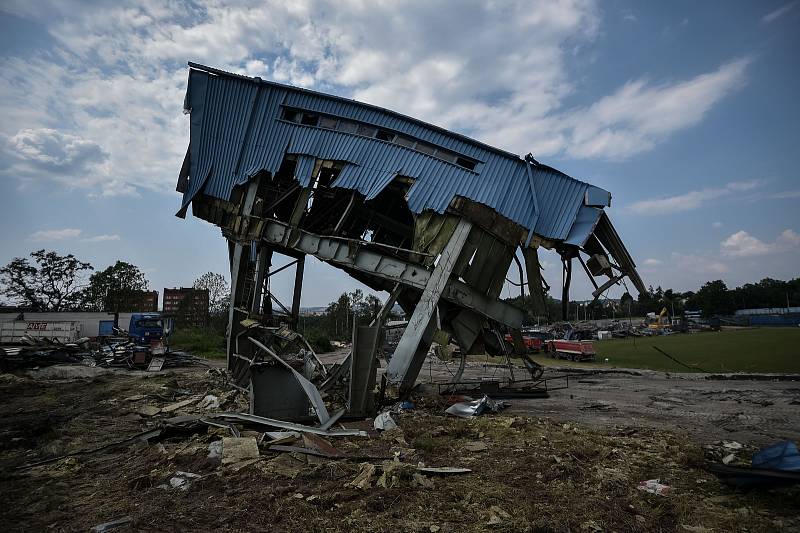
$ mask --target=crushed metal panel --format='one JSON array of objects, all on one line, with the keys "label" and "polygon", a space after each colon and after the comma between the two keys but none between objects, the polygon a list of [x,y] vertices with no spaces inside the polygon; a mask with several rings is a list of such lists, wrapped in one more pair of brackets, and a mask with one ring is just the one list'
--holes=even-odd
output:
[{"label": "crushed metal panel", "polygon": [[352,348],[352,356],[350,360],[350,376],[348,402],[348,413],[357,416],[366,416],[374,410],[374,398],[373,391],[376,382],[377,364],[377,352],[381,344],[382,328],[378,326],[356,326],[353,331]]},{"label": "crushed metal panel", "polygon": [[603,213],[596,227],[595,234],[600,241],[617,261],[624,274],[630,278],[640,293],[646,292],[646,288],[643,281],[636,270],[636,265],[610,221],[607,215]]},{"label": "crushed metal panel", "polygon": [[251,384],[250,407],[250,414],[283,420],[292,420],[299,421],[312,419],[311,410],[311,404],[306,393],[289,370],[279,365],[268,363],[259,363],[251,366],[250,373]]}]

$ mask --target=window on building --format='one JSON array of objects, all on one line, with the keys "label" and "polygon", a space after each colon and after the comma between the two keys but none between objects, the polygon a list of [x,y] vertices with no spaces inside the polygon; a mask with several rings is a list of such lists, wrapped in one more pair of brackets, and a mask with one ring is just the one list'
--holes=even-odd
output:
[{"label": "window on building", "polygon": [[301,113],[294,109],[284,108],[282,118],[285,120],[293,122],[299,122],[300,117]]},{"label": "window on building", "polygon": [[474,170],[476,166],[476,162],[475,161],[466,159],[462,157],[458,157],[455,162],[455,164],[468,169],[470,170]]},{"label": "window on building", "polygon": [[437,149],[435,155],[438,158],[451,163],[456,163],[458,156],[454,153],[447,150]]},{"label": "window on building", "polygon": [[443,148],[438,148],[434,145],[409,137],[363,123],[291,108],[283,108],[282,119],[300,124],[328,129],[334,129],[341,132],[355,134],[394,143],[437,158],[470,170],[474,170],[479,162]]},{"label": "window on building", "polygon": [[396,135],[394,139],[394,143],[398,144],[405,147],[413,148],[416,143],[416,140],[400,135]]},{"label": "window on building", "polygon": [[322,116],[319,121],[319,127],[329,129],[336,129],[337,125],[337,120],[330,117]]},{"label": "window on building", "polygon": [[301,121],[301,124],[309,126],[317,126],[319,121],[320,116],[315,114],[309,113],[303,113]]},{"label": "window on building", "polygon": [[337,130],[346,133],[357,133],[358,129],[358,125],[356,123],[349,121],[340,119],[337,126]]},{"label": "window on building", "polygon": [[364,136],[369,137],[374,137],[378,129],[364,124],[359,124],[357,133]]},{"label": "window on building", "polygon": [[436,151],[435,147],[429,144],[421,142],[417,142],[414,149],[424,154],[433,156]]},{"label": "window on building", "polygon": [[376,135],[375,137],[380,140],[391,142],[393,141],[396,136],[396,135],[392,133],[385,130],[378,130]]}]

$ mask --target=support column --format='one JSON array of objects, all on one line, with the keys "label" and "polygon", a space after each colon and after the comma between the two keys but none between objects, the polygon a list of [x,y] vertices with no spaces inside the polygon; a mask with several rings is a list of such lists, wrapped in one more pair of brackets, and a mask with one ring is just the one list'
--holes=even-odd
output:
[{"label": "support column", "polygon": [[255,282],[252,301],[250,308],[251,313],[258,314],[262,314],[262,307],[261,303],[265,281],[271,265],[272,250],[261,243],[258,248],[258,252],[255,271]]},{"label": "support column", "polygon": [[401,390],[407,390],[413,386],[425,357],[436,324],[432,322],[441,294],[447,285],[449,278],[472,227],[472,223],[461,218],[450,240],[443,250],[418,303],[393,355],[387,371],[388,381],[401,385]]},{"label": "support column", "polygon": [[535,315],[547,315],[548,311],[542,281],[540,266],[537,249],[529,247],[524,247],[523,252],[530,296],[532,300]]},{"label": "support column", "polygon": [[299,321],[300,303],[301,299],[304,270],[305,254],[296,260],[294,290],[292,304],[292,315],[293,329],[297,330],[297,325]]},{"label": "support column", "polygon": [[566,321],[568,320],[569,306],[569,290],[571,282],[572,258],[562,258],[564,278],[562,285],[562,320]]},{"label": "support column", "polygon": [[[249,267],[249,260],[250,245],[244,245],[240,242],[234,242],[231,257],[231,294],[229,304],[227,335],[227,363],[228,369],[233,370],[233,356],[236,336],[242,329],[239,323],[243,312],[236,310],[243,307],[249,308],[249,302],[243,302],[247,283],[247,274]],[[251,214],[260,179],[256,176],[249,184],[242,207],[241,214],[246,216]]]}]

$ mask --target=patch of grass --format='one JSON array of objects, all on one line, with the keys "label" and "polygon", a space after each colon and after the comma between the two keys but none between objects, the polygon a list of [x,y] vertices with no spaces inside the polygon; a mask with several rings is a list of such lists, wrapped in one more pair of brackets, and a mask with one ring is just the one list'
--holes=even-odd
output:
[{"label": "patch of grass", "polygon": [[[800,328],[760,328],[756,329],[729,330],[640,338],[617,339],[595,342],[599,362],[609,359],[608,365],[600,362],[600,366],[608,366],[678,372],[705,371],[714,372],[775,372],[779,373],[800,372]],[[653,348],[659,348],[695,370],[691,370],[676,363]]]},{"label": "patch of grass", "polygon": [[211,358],[225,358],[226,354],[225,349],[225,334],[209,328],[196,328],[186,327],[176,329],[170,337],[170,348],[174,350],[181,350],[199,356]]}]

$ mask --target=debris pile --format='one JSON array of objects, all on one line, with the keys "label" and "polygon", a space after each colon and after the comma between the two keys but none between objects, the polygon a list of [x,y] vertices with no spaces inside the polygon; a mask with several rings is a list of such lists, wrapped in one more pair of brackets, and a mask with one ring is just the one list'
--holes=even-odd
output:
[{"label": "debris pile", "polygon": [[75,343],[62,343],[55,339],[41,338],[33,338],[26,335],[22,337],[19,345],[9,346],[0,346],[0,371],[6,371],[18,368],[26,368],[56,364],[82,363],[90,353],[88,347],[89,338],[78,339]]},{"label": "debris pile", "polygon": [[204,359],[182,351],[170,351],[161,344],[145,346],[136,343],[124,337],[106,338],[99,344],[88,338],[82,338],[70,343],[63,343],[54,338],[34,338],[24,335],[18,345],[0,346],[0,371],[7,371],[22,368],[31,368],[59,364],[81,364],[106,368],[146,369],[152,371],[157,371],[165,368],[207,364]]},{"label": "debris pile", "polygon": [[[570,530],[682,530],[688,531],[798,528],[796,499],[758,490],[747,496],[728,490],[707,471],[697,445],[660,427],[610,425],[600,432],[574,423],[505,411],[461,418],[444,413],[449,404],[465,398],[415,392],[412,400],[394,402],[385,412],[382,430],[376,430],[373,417],[342,417],[325,427],[317,420],[293,422],[249,414],[246,394],[231,388],[222,369],[189,369],[149,376],[147,380],[124,372],[94,381],[37,381],[29,375],[0,382],[5,401],[0,414],[7,422],[0,459],[5,475],[0,486],[8,504],[0,512],[0,521],[39,530],[54,522],[69,530],[106,530],[119,521],[138,531],[156,528],[201,530],[233,528],[283,530],[375,531]],[[714,458],[723,454],[750,455],[750,448],[731,441],[714,446]],[[82,507],[91,495],[93,505]],[[768,457],[792,456],[782,452]]]}]

